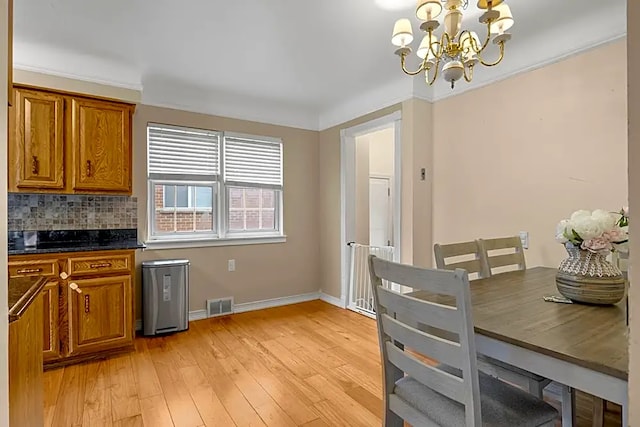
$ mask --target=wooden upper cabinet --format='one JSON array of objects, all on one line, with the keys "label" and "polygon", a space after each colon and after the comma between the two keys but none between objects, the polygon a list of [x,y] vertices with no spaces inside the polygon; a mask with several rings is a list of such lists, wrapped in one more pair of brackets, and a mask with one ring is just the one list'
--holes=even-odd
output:
[{"label": "wooden upper cabinet", "polygon": [[71,134],[74,169],[72,188],[77,192],[80,190],[131,193],[131,107],[127,105],[84,99],[72,99],[72,129]]},{"label": "wooden upper cabinet", "polygon": [[12,113],[12,118],[15,141],[9,145],[10,168],[9,181],[9,189],[12,191],[45,189],[50,190],[63,190],[65,186],[64,179],[64,121],[63,117],[64,109],[64,96],[44,92],[16,89],[16,101]]},{"label": "wooden upper cabinet", "polygon": [[97,352],[105,349],[131,344],[133,339],[131,275],[88,279],[80,279],[69,282],[77,284],[77,291],[68,286],[69,338],[69,355],[73,356],[77,354]]}]

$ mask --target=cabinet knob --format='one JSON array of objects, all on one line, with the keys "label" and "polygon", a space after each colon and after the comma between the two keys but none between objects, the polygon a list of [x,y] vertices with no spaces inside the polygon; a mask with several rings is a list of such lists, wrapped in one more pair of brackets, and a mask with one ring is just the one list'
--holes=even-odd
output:
[{"label": "cabinet knob", "polygon": [[39,162],[37,156],[33,155],[35,156],[32,156],[32,171],[33,175],[38,175],[39,173]]},{"label": "cabinet knob", "polygon": [[66,280],[69,276],[66,272],[63,271],[59,276],[62,280]]},{"label": "cabinet knob", "polygon": [[71,289],[75,291],[80,294],[82,293],[82,291],[78,286],[76,283],[73,282],[69,284],[70,289]]}]

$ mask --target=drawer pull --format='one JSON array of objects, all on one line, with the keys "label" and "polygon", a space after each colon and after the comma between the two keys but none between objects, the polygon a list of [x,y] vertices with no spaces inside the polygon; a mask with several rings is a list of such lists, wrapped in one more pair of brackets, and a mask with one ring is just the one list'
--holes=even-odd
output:
[{"label": "drawer pull", "polygon": [[21,269],[17,270],[17,274],[24,274],[39,273],[43,271],[43,269],[41,268],[24,268],[26,269]]},{"label": "drawer pull", "polygon": [[90,264],[90,268],[104,268],[111,267],[112,265],[112,263],[97,263],[95,264]]},{"label": "drawer pull", "polygon": [[82,293],[82,291],[78,286],[77,284],[72,282],[72,283],[69,284],[70,289],[74,290],[75,291],[80,294]]},{"label": "drawer pull", "polygon": [[33,175],[38,175],[39,173],[39,164],[37,156],[33,155],[35,156],[32,156],[32,171]]},{"label": "drawer pull", "polygon": [[84,298],[84,309],[85,313],[89,313],[90,311],[90,297],[89,295],[85,295]]}]

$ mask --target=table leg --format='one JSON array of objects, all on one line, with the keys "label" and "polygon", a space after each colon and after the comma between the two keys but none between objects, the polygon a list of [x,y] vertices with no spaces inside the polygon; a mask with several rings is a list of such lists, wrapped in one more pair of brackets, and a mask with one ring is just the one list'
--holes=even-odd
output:
[{"label": "table leg", "polygon": [[562,422],[562,427],[573,427],[575,423],[575,393],[574,389],[566,385],[562,385],[561,388]]}]

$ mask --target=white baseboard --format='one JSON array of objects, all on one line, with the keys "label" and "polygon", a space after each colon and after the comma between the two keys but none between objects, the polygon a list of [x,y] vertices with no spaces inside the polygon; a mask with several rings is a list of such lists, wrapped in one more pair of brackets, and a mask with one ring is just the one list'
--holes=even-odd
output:
[{"label": "white baseboard", "polygon": [[311,292],[313,293],[302,294],[259,301],[237,304],[234,305],[233,313],[239,313],[275,307],[310,301],[319,299],[320,297],[319,292]]},{"label": "white baseboard", "polygon": [[341,299],[325,293],[324,292],[320,292],[320,297],[319,297],[321,300],[333,305],[337,306],[341,308],[345,308],[346,306],[345,301]]},{"label": "white baseboard", "polygon": [[[344,301],[339,298],[320,292],[312,292],[310,293],[290,296],[252,302],[237,304],[234,305],[233,313],[240,313],[257,310],[282,306],[315,300],[319,299],[326,302],[344,309],[345,307]],[[206,310],[189,311],[189,321],[201,320],[207,318]],[[135,326],[136,331],[142,331],[142,319],[136,319]]]},{"label": "white baseboard", "polygon": [[203,309],[200,310],[190,311],[188,317],[189,321],[201,320],[207,318],[207,311]]}]

